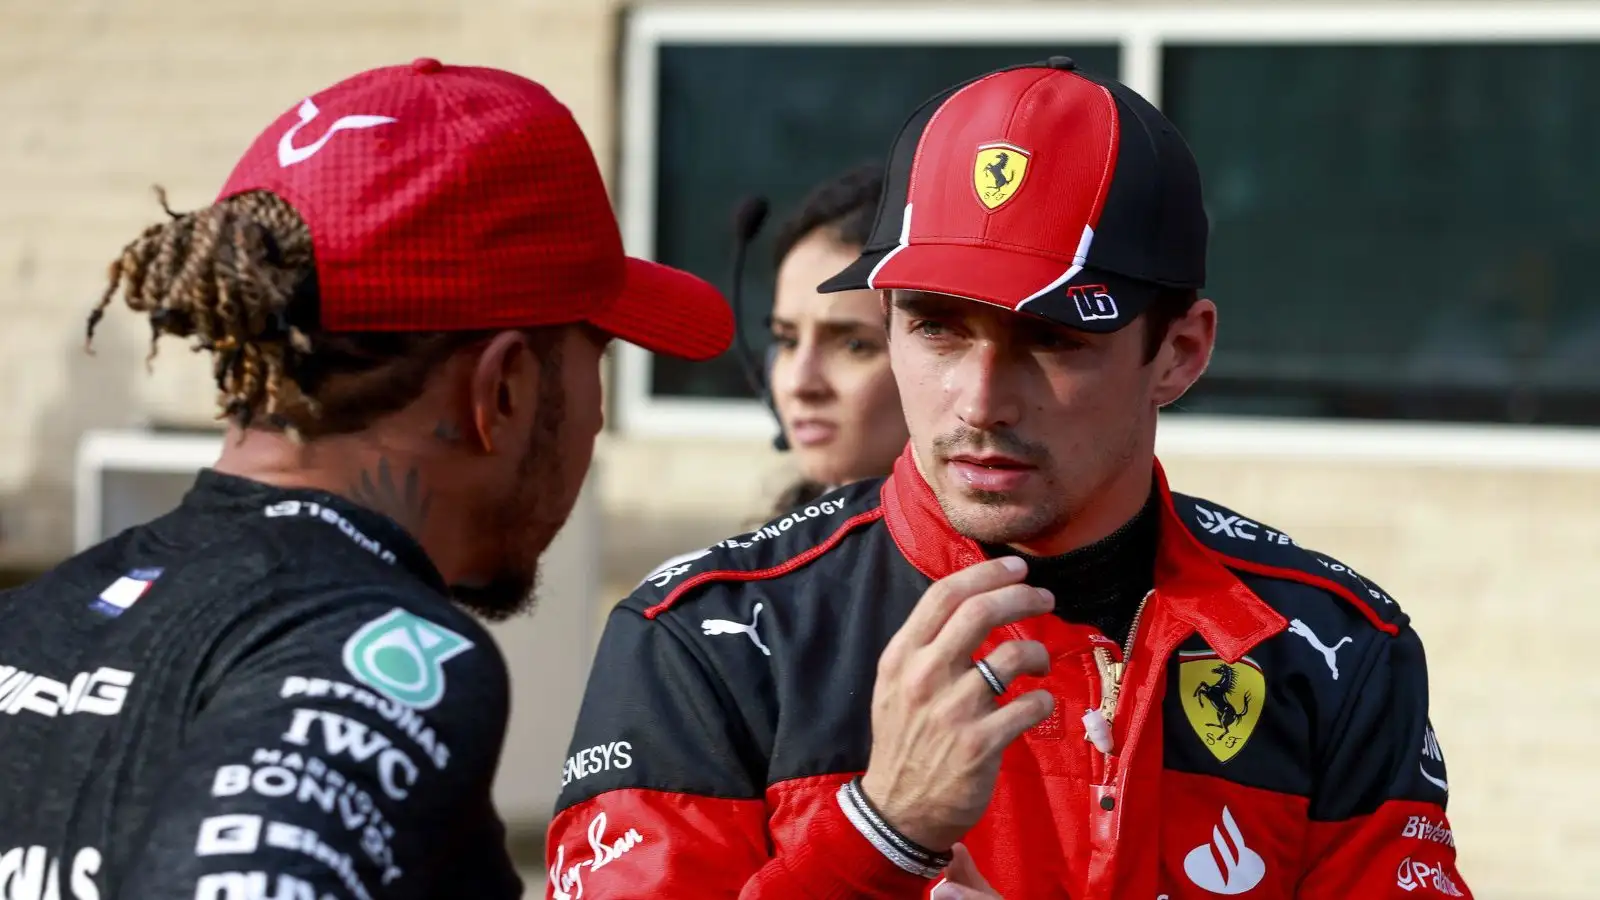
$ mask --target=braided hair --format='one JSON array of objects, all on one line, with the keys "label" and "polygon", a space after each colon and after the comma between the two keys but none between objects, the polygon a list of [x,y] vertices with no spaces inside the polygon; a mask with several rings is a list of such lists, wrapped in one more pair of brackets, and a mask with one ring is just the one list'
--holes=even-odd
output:
[{"label": "braided hair", "polygon": [[[156,190],[167,220],[150,225],[109,266],[107,288],[87,320],[86,345],[91,351],[95,330],[119,291],[129,309],[148,317],[151,334],[147,364],[154,360],[162,335],[189,339],[193,350],[211,352],[221,418],[240,425],[280,429],[297,439],[362,430],[376,419],[403,408],[418,396],[433,368],[456,350],[492,335],[492,331],[434,332],[327,332],[318,328],[318,289],[312,237],[306,223],[286,201],[267,191],[242,192],[195,211],[178,214],[168,206],[164,190]],[[531,329],[543,366],[554,362],[554,329]]]}]

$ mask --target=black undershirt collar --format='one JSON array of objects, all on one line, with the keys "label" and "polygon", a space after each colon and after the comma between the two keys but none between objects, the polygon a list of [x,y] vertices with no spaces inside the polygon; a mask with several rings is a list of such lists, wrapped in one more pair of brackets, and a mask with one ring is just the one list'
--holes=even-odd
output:
[{"label": "black undershirt collar", "polygon": [[1095,543],[1053,557],[1032,556],[1002,545],[982,544],[987,556],[1019,555],[1030,564],[1026,583],[1051,590],[1056,599],[1055,613],[1066,621],[1093,626],[1120,645],[1126,642],[1138,605],[1153,587],[1155,559],[1159,535],[1158,493],[1153,490],[1140,512],[1113,533]]}]

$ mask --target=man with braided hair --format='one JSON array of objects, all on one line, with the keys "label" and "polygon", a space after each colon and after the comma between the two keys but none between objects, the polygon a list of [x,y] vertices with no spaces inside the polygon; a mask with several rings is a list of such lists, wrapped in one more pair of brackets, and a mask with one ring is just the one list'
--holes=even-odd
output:
[{"label": "man with braided hair", "polygon": [[149,226],[110,267],[108,288],[89,318],[89,335],[116,297],[150,321],[152,357],[161,336],[174,335],[211,354],[226,433],[221,455],[170,514],[110,538],[0,601],[0,898],[288,900],[521,896],[490,794],[508,713],[508,673],[490,635],[469,613],[498,620],[528,606],[540,556],[572,510],[602,423],[600,360],[612,337],[692,360],[720,354],[732,337],[732,312],[714,288],[688,274],[627,257],[592,153],[570,113],[541,86],[506,72],[423,61],[360,73],[297,104],[255,140],[212,205]]}]

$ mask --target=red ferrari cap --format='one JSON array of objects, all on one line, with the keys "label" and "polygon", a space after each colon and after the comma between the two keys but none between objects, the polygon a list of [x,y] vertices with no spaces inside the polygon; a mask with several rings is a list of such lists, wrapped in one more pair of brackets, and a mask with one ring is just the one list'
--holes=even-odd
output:
[{"label": "red ferrari cap", "polygon": [[1057,58],[993,72],[947,90],[928,101],[909,118],[891,152],[886,189],[871,236],[858,261],[820,287],[823,292],[866,288],[920,290],[960,296],[1044,317],[1085,331],[1110,332],[1124,327],[1142,312],[1161,288],[1200,289],[1204,284],[1208,226],[1196,162],[1176,128],[1136,92],[1117,82],[1079,72],[1070,58]]},{"label": "red ferrari cap", "polygon": [[230,175],[218,199],[253,190],[271,191],[292,205],[308,225],[313,241],[320,299],[319,326],[331,331],[395,331],[507,329],[586,322],[646,349],[698,361],[727,350],[734,330],[731,308],[716,288],[691,274],[625,255],[616,219],[590,146],[569,110],[541,85],[506,71],[419,61],[362,72],[297,103],[257,138]]}]

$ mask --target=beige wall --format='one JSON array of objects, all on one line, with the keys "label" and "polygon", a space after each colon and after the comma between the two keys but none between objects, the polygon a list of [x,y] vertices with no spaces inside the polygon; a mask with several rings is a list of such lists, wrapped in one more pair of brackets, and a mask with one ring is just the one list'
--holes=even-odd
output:
[{"label": "beige wall", "polygon": [[[210,413],[205,363],[171,344],[148,376],[141,371],[145,340],[137,319],[124,313],[109,315],[95,359],[80,353],[83,318],[100,290],[105,263],[158,212],[148,186],[160,181],[180,208],[204,204],[255,131],[306,93],[360,68],[425,55],[508,67],[544,81],[571,105],[608,166],[612,154],[614,14],[610,0],[399,0],[341,3],[284,0],[270,5],[171,0],[106,4],[84,0],[0,0],[0,308],[0,541],[0,564],[29,566],[59,557],[70,544],[69,487],[75,438],[85,427],[132,426],[154,419],[203,422]],[[1600,879],[1600,859],[1583,851],[1600,839],[1600,781],[1589,764],[1600,748],[1600,678],[1587,656],[1600,642],[1600,572],[1595,509],[1600,508],[1600,473],[1329,463],[1245,456],[1234,459],[1170,457],[1175,484],[1285,528],[1300,540],[1342,557],[1390,590],[1412,614],[1431,651],[1435,717],[1449,760],[1464,871],[1482,898],[1591,897]],[[759,512],[783,479],[783,462],[758,442],[639,441],[607,436],[602,449],[603,587],[595,615],[662,557],[715,540]]]}]

